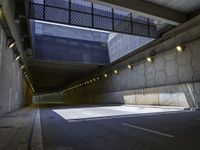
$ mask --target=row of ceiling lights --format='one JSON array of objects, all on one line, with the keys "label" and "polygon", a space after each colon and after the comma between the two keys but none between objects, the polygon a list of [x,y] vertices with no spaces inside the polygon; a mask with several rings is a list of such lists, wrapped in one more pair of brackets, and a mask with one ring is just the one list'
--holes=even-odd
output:
[{"label": "row of ceiling lights", "polygon": [[[96,78],[91,79],[83,82],[67,89],[63,91],[66,92],[64,91],[69,91],[73,90],[77,88],[79,88],[86,85],[90,84],[99,80],[100,80],[100,77],[96,77]],[[177,45],[176,47],[176,51],[179,52],[183,52],[185,48],[185,46],[183,45]],[[149,55],[146,59],[147,62],[152,63],[153,63],[153,56]],[[133,66],[132,64],[128,64],[127,67],[127,68],[131,70],[132,68],[133,70]],[[116,75],[120,74],[118,73],[120,72],[116,69],[112,72]],[[105,78],[108,78],[109,75],[106,73],[102,76]]]},{"label": "row of ceiling lights", "polygon": [[24,76],[27,80],[29,83],[31,87],[33,92],[34,92],[34,89],[30,80],[30,77],[28,73],[25,68],[25,65],[20,54],[20,53],[17,48],[16,43],[16,42],[11,34],[11,32],[8,25],[4,15],[2,7],[0,5],[0,18],[1,22],[0,22],[4,31],[6,32],[4,33],[7,33],[8,48],[13,50],[14,55],[14,59],[19,62],[20,66],[21,70],[22,69]]}]

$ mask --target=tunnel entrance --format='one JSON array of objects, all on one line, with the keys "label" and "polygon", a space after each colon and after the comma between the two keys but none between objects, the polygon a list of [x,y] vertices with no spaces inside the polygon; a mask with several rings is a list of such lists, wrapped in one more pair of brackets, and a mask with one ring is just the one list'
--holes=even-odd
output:
[{"label": "tunnel entrance", "polygon": [[200,101],[200,50],[200,1],[194,0],[175,0],[171,1],[151,0],[28,0],[0,0],[0,150],[159,150],[180,150],[199,149],[200,129],[200,115],[199,111]]}]

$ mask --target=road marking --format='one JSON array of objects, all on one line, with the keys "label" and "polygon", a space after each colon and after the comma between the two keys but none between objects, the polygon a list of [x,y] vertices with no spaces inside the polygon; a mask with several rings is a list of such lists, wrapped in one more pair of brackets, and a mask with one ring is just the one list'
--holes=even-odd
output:
[{"label": "road marking", "polygon": [[123,123],[124,126],[135,128],[141,130],[149,132],[156,134],[157,134],[171,138],[174,138],[174,136],[160,132],[148,129],[147,129],[137,126],[126,123]]}]

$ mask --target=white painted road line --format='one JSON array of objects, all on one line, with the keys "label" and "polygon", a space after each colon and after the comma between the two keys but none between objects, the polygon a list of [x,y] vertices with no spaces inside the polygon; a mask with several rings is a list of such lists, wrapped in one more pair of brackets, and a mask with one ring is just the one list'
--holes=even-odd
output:
[{"label": "white painted road line", "polygon": [[160,132],[148,129],[147,129],[137,126],[126,123],[123,123],[124,126],[135,128],[141,130],[149,132],[160,135],[165,136],[170,138],[174,138],[174,136]]}]

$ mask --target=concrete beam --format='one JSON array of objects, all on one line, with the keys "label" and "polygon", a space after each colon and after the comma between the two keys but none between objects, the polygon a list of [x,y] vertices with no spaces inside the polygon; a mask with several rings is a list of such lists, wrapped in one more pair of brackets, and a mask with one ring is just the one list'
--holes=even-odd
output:
[{"label": "concrete beam", "polygon": [[144,0],[124,0],[126,1],[118,0],[86,0],[88,1],[104,5],[114,8],[119,9],[125,10],[129,12],[136,13],[140,15],[158,20],[163,22],[166,23],[177,26],[178,25],[181,23],[185,22],[187,19],[187,15],[175,11],[158,5],[143,1]]}]

